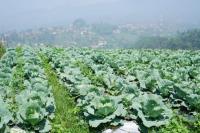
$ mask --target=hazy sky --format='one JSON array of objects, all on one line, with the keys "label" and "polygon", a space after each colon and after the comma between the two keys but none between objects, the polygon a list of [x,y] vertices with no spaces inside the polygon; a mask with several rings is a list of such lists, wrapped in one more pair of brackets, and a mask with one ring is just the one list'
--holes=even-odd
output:
[{"label": "hazy sky", "polygon": [[89,22],[99,22],[120,23],[143,22],[156,22],[163,18],[163,20],[168,22],[191,23],[200,23],[200,0],[0,0],[0,32],[10,30],[17,29],[36,28],[34,27],[64,25],[69,23],[78,18],[82,18]]}]

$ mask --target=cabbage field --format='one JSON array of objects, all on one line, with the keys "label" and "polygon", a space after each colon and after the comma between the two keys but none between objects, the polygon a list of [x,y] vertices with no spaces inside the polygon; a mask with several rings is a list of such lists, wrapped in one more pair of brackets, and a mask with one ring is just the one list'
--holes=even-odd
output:
[{"label": "cabbage field", "polygon": [[47,47],[35,49],[28,47],[19,47],[14,49],[8,49],[2,57],[0,61],[0,130],[3,133],[20,131],[21,132],[39,132],[44,133],[48,132],[69,133],[101,132],[107,129],[115,129],[121,125],[126,121],[132,121],[139,125],[141,132],[160,133],[200,133],[200,51],[173,50],[139,50],[129,49],[123,50],[121,49],[113,50],[78,49],[74,48],[51,48]]}]

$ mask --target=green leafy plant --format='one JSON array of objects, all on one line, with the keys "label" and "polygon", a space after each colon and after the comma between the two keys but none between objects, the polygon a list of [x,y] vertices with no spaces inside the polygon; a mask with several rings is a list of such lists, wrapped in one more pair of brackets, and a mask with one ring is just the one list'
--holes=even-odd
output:
[{"label": "green leafy plant", "polygon": [[10,111],[8,109],[8,105],[4,102],[3,101],[0,96],[0,103],[1,107],[0,110],[0,130],[6,126],[7,126],[8,122],[12,120],[12,115]]},{"label": "green leafy plant", "polygon": [[172,115],[172,110],[167,107],[162,101],[162,97],[159,96],[154,94],[148,94],[144,93],[146,94],[141,95],[138,97],[134,99],[132,106],[133,109],[137,110],[137,114],[138,116],[142,121],[144,125],[144,126],[148,127],[152,127],[154,126],[159,127],[159,126],[168,124],[170,119],[171,119]]},{"label": "green leafy plant", "polygon": [[119,98],[109,97],[107,96],[99,97],[98,96],[91,100],[90,104],[85,107],[85,111],[84,114],[86,118],[88,118],[90,126],[94,127],[98,127],[99,125],[104,123],[108,123],[108,122],[112,124],[112,122],[116,124],[121,124],[119,123],[115,123],[116,117],[121,116],[125,116],[126,111],[123,109],[123,105],[118,103],[120,102],[120,100]]}]

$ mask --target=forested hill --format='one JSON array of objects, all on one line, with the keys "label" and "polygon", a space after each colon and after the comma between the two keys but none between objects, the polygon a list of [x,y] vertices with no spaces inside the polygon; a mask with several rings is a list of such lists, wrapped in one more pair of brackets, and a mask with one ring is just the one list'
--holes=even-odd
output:
[{"label": "forested hill", "polygon": [[114,25],[103,23],[92,24],[88,24],[82,19],[74,21],[74,23],[68,26],[56,27],[52,27],[36,29],[31,29],[19,32],[15,31],[4,33],[3,32],[0,36],[6,43],[9,47],[19,45],[19,44],[32,45],[34,46],[43,44],[48,45],[53,45],[65,47],[73,46],[74,47],[81,47],[104,48],[152,48],[183,49],[200,49],[200,29],[190,29],[184,28],[178,33],[177,27],[166,25],[157,24],[153,25],[134,24]]}]

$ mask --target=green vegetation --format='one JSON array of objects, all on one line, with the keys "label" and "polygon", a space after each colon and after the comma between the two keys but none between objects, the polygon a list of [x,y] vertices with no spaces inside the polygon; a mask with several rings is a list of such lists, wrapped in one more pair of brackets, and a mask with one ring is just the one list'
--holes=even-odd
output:
[{"label": "green vegetation", "polygon": [[[165,126],[156,131],[157,130],[152,130],[148,132],[152,133],[190,133],[190,131],[188,127],[188,124],[184,122],[182,117],[181,116],[177,116],[173,118],[168,125]],[[193,132],[195,132],[194,130]],[[198,133],[197,131],[196,133]]]},{"label": "green vegetation", "polygon": [[83,75],[89,78],[90,81],[91,79],[92,84],[96,85],[97,86],[103,86],[104,84],[102,81],[102,77],[100,76],[95,75],[94,71],[87,65],[83,63],[85,62],[78,62],[78,61],[74,64],[78,66],[76,67],[79,67],[81,72],[82,72]]},{"label": "green vegetation", "polygon": [[153,129],[148,132],[153,133],[199,133],[200,131],[200,127],[199,123],[200,119],[199,115],[196,115],[196,118],[192,118],[196,120],[196,122],[193,121],[195,120],[189,120],[185,118],[186,117],[179,115],[179,116],[177,115],[173,117],[168,125],[163,126],[163,127],[156,130]]},{"label": "green vegetation", "polygon": [[17,127],[24,132],[49,132],[51,129],[51,125],[49,125],[49,121],[53,116],[55,107],[54,106],[54,100],[50,91],[50,89],[45,76],[43,70],[40,66],[40,62],[38,59],[36,54],[29,48],[25,48],[19,47],[15,49],[8,49],[7,51],[1,60],[0,65],[0,76],[0,81],[1,86],[0,91],[1,91],[0,100],[3,107],[0,112],[0,128],[1,132],[13,132],[12,130]]},{"label": "green vegetation", "polygon": [[[13,59],[16,59],[16,51],[12,49],[11,49],[9,50],[8,50],[0,61],[0,96],[0,101],[1,105],[0,112],[0,132],[6,132],[8,128],[8,124],[12,119],[13,121],[12,110],[14,107],[15,109],[15,105],[12,104],[13,98],[13,94],[11,94],[9,93],[13,91],[12,90],[10,86],[10,84],[12,80],[12,74],[14,67],[16,63],[16,60]],[[11,103],[11,104],[8,103],[12,102]]]},{"label": "green vegetation", "polygon": [[0,41],[0,59],[6,51],[6,50],[2,43]]},{"label": "green vegetation", "polygon": [[51,88],[49,85],[43,69],[42,70],[41,62],[38,56],[34,50],[30,48],[26,47],[27,48],[24,48],[23,56],[25,64],[24,67],[24,83],[25,89],[23,89],[20,93],[16,95],[16,100],[18,108],[19,108],[17,112],[17,123],[19,123],[20,127],[28,132],[28,131],[41,132],[48,132],[51,130],[51,126],[49,121],[53,118],[55,110],[54,98],[53,97],[51,92]]},{"label": "green vegetation", "polygon": [[13,115],[15,121],[17,121],[17,120],[16,116],[17,118],[18,107],[16,99],[16,95],[18,95],[21,91],[25,89],[24,82],[24,64],[23,53],[23,49],[22,47],[18,47],[14,50],[16,50],[16,66],[14,67],[12,79],[10,83],[10,87],[12,88],[11,91],[12,92],[11,95],[10,94],[12,100],[11,103],[10,103],[12,112],[14,112]]},{"label": "green vegetation", "polygon": [[[111,127],[123,124],[123,120],[136,120],[141,127],[145,127],[148,130],[154,129],[155,132],[167,132],[170,128],[174,128],[174,131],[187,131],[197,126],[199,120],[195,119],[191,121],[187,118],[194,118],[197,116],[193,112],[199,112],[199,90],[198,92],[199,84],[194,84],[199,81],[198,74],[199,74],[198,63],[199,55],[198,51],[185,51],[155,50],[108,50],[74,49],[65,49],[61,52],[55,49],[44,49],[42,50],[49,59],[51,64],[62,82],[69,90],[70,94],[76,98],[77,105],[81,107],[81,111],[91,127],[94,129],[102,130],[107,127]],[[184,117],[184,121],[182,121],[180,113],[189,117]],[[172,113],[174,109],[179,111]]]},{"label": "green vegetation", "polygon": [[24,66],[25,62],[24,64],[23,53],[23,49],[22,47],[18,47],[16,48],[17,58],[17,62],[15,70],[13,74],[13,79],[11,83],[12,88],[14,93],[17,94],[21,91],[25,89],[24,82]]},{"label": "green vegetation", "polygon": [[85,124],[83,120],[79,117],[79,108],[75,106],[74,99],[70,97],[70,96],[66,90],[66,87],[65,87],[61,84],[60,83],[55,72],[52,69],[50,64],[48,64],[48,61],[46,57],[45,59],[45,55],[41,54],[40,56],[43,62],[43,66],[47,75],[49,83],[52,87],[53,94],[55,99],[56,108],[55,117],[52,122],[52,130],[51,132],[61,133],[65,132],[66,133],[87,133],[89,132],[87,124]]},{"label": "green vegetation", "polygon": [[50,48],[44,47],[39,50],[37,49],[19,47],[15,49],[8,49],[0,61],[0,102],[2,106],[0,109],[0,132],[8,132],[12,130],[14,125],[27,132],[34,132],[77,133],[100,132],[109,128],[114,129],[124,124],[125,121],[134,121],[141,127],[141,132],[160,133],[167,133],[171,132],[178,133],[198,133],[200,128],[200,83],[200,71],[199,67],[200,63],[200,52],[190,50],[152,50],[148,49],[144,50],[95,50],[91,49],[61,48]]},{"label": "green vegetation", "polygon": [[195,30],[190,30],[182,32],[177,33],[177,35],[169,37],[150,36],[145,36],[140,38],[135,42],[136,48],[148,48],[161,49],[165,48],[170,49],[200,49],[200,29],[193,29]]}]

